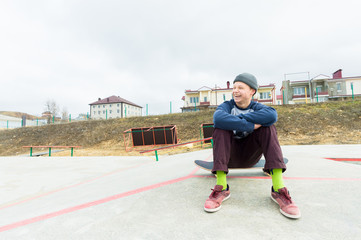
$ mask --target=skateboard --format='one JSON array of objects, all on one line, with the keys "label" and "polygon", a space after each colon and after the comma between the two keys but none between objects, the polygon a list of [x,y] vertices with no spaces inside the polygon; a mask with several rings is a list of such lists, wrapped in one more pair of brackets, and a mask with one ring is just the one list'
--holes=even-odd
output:
[{"label": "skateboard", "polygon": [[[195,164],[201,168],[207,171],[211,171],[213,167],[213,162],[211,162],[200,160],[194,160]],[[260,159],[258,163],[251,167],[247,168],[228,168],[231,169],[246,169],[259,168],[263,168],[265,164],[265,159]],[[288,163],[288,159],[287,158],[283,158],[284,163],[286,164]]]}]

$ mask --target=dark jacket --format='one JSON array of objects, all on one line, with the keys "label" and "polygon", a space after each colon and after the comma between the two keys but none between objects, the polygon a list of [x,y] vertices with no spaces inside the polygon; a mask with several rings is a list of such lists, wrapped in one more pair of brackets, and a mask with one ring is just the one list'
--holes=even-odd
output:
[{"label": "dark jacket", "polygon": [[245,137],[254,131],[254,124],[259,124],[263,126],[270,126],[277,121],[277,113],[275,109],[257,102],[252,101],[248,107],[244,109],[239,108],[235,103],[233,99],[229,100],[231,101],[227,101],[218,106],[213,116],[214,127],[219,128],[225,130],[232,130],[237,137],[241,138]]}]

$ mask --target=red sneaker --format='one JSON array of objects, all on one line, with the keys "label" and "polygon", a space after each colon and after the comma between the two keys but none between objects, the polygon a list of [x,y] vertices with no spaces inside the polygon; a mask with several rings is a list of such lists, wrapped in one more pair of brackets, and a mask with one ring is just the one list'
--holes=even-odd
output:
[{"label": "red sneaker", "polygon": [[204,206],[204,210],[207,212],[214,212],[218,211],[221,207],[221,203],[226,200],[230,197],[230,192],[228,184],[227,185],[227,189],[222,191],[223,187],[222,185],[216,185],[212,191],[212,192],[209,197],[206,201]]},{"label": "red sneaker", "polygon": [[271,198],[274,201],[280,206],[280,211],[284,216],[295,219],[302,217],[299,209],[292,200],[286,187],[279,189],[276,193],[273,188],[272,186]]}]

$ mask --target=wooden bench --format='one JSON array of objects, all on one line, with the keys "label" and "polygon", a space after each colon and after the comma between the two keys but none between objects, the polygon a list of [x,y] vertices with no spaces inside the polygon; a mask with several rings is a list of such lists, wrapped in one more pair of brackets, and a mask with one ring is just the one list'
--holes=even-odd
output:
[{"label": "wooden bench", "polygon": [[48,148],[49,150],[49,158],[51,155],[51,149],[54,148],[71,148],[71,157],[73,157],[74,148],[79,148],[82,146],[23,146],[23,148],[30,148],[30,157],[34,156],[33,155],[33,148]]}]

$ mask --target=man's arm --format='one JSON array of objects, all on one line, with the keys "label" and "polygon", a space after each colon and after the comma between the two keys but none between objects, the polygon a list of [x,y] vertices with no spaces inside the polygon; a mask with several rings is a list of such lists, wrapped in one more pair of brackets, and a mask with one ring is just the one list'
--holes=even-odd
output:
[{"label": "man's arm", "polygon": [[276,122],[277,120],[277,113],[275,109],[271,107],[261,104],[257,104],[257,105],[254,112],[250,112],[245,114],[240,114],[239,118],[240,117],[243,118],[252,123],[259,124],[263,126],[270,126]]},{"label": "man's arm", "polygon": [[252,132],[254,129],[254,123],[251,122],[244,118],[240,118],[239,116],[235,116],[231,114],[231,110],[232,106],[229,102],[225,102],[218,106],[213,116],[214,127],[219,128],[225,130],[235,130],[238,132]]}]

